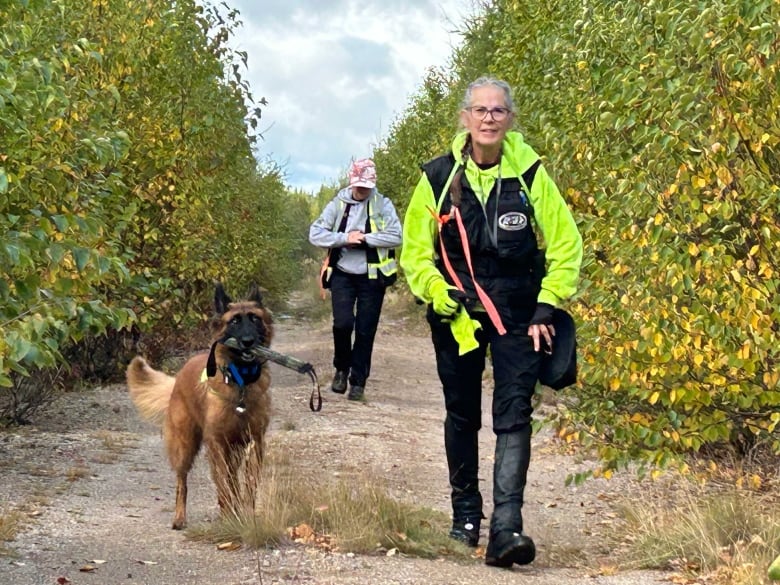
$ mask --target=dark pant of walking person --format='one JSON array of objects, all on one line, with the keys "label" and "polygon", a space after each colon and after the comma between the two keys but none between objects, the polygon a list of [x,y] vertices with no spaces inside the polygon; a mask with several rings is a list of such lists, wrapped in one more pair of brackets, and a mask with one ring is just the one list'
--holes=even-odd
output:
[{"label": "dark pant of walking person", "polygon": [[443,386],[446,414],[444,427],[445,449],[448,463],[453,515],[452,536],[472,546],[478,543],[483,502],[478,482],[478,432],[481,427],[481,406],[482,380],[488,344],[491,349],[494,383],[492,406],[493,431],[496,435],[495,459],[493,471],[493,511],[490,524],[490,536],[486,559],[489,564],[496,564],[499,557],[506,563],[508,550],[509,563],[528,564],[535,555],[535,547],[531,539],[523,535],[522,508],[531,448],[532,401],[542,355],[534,351],[532,339],[523,331],[499,336],[486,314],[474,315],[483,326],[477,333],[478,348],[462,356],[458,356],[458,345],[447,322],[430,310],[428,314],[439,376]]},{"label": "dark pant of walking person", "polygon": [[[369,279],[366,274],[358,275],[351,274],[335,269],[331,278],[331,295],[333,318],[334,357],[333,364],[337,372],[336,378],[343,381],[345,391],[347,378],[350,385],[349,399],[362,400],[364,393],[365,385],[370,373],[372,355],[375,336],[379,322],[385,289],[378,279]],[[337,389],[335,382],[333,388]]]}]

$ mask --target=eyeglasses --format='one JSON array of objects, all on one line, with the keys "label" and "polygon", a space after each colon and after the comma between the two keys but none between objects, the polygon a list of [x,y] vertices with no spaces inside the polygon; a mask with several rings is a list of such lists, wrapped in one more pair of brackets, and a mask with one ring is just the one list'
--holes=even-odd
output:
[{"label": "eyeglasses", "polygon": [[471,116],[479,120],[485,120],[489,114],[495,122],[500,122],[507,118],[511,111],[505,107],[488,108],[483,106],[472,106],[463,109],[470,111]]}]

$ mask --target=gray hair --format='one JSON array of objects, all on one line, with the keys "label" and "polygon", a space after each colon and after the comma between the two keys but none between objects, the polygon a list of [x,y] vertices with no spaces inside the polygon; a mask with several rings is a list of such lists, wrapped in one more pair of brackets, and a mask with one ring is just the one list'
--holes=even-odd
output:
[{"label": "gray hair", "polygon": [[489,86],[496,87],[504,92],[506,106],[510,111],[514,112],[514,106],[511,88],[507,82],[499,79],[487,76],[482,76],[469,84],[465,92],[461,107],[463,109],[470,107],[473,91],[478,88]]}]

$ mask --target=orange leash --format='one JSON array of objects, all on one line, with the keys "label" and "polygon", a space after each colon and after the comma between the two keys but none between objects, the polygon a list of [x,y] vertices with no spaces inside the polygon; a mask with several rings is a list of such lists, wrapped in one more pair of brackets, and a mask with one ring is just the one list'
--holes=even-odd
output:
[{"label": "orange leash", "polygon": [[320,271],[319,286],[321,300],[325,300],[327,295],[326,290],[323,286],[324,276],[329,267],[330,253],[330,248],[322,264]]},{"label": "orange leash", "polygon": [[[504,335],[506,331],[499,314],[493,302],[477,281],[474,273],[467,236],[460,212],[458,207],[453,205],[452,209],[460,237],[470,275],[479,299],[497,331],[499,335]],[[441,254],[444,265],[458,290],[465,293],[464,287],[451,264],[448,257],[441,233],[443,224],[450,220],[448,215],[440,217],[429,206],[428,210],[433,215],[437,222]]]}]

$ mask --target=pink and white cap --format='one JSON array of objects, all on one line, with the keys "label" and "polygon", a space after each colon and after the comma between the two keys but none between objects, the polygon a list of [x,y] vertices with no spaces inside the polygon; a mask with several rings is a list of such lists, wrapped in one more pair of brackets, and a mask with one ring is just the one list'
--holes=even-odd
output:
[{"label": "pink and white cap", "polygon": [[349,172],[349,183],[350,187],[358,187],[375,188],[377,177],[375,163],[368,157],[363,159],[359,159],[353,162]]}]

